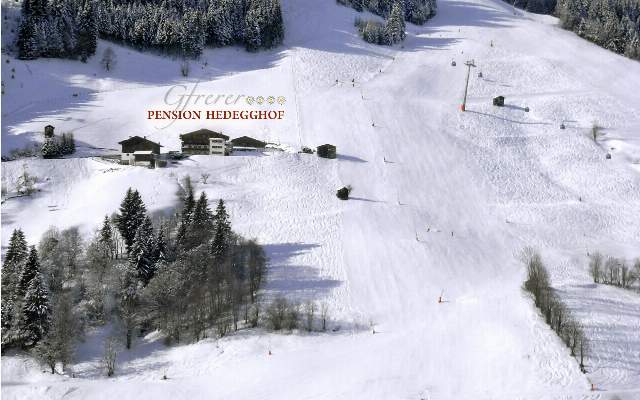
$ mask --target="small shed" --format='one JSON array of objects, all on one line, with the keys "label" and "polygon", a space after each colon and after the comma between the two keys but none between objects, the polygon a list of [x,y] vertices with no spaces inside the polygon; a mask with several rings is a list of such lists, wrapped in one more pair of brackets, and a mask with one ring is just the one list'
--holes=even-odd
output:
[{"label": "small shed", "polygon": [[54,130],[55,128],[51,125],[46,125],[44,128],[44,137],[47,138],[53,138],[54,136]]},{"label": "small shed", "polygon": [[496,106],[503,107],[504,105],[504,96],[498,96],[493,99],[493,105]]},{"label": "small shed", "polygon": [[329,144],[324,144],[317,147],[317,155],[320,157],[324,158],[335,159],[336,157],[336,146]]}]

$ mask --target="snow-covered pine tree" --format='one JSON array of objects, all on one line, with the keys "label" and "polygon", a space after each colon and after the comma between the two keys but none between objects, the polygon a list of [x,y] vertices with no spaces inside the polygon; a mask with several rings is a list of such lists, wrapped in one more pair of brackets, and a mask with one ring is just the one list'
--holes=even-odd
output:
[{"label": "snow-covered pine tree", "polygon": [[220,199],[216,209],[216,212],[214,218],[214,235],[211,247],[211,252],[214,256],[217,262],[222,262],[228,254],[228,251],[231,233],[231,227],[228,214],[223,200]]},{"label": "snow-covered pine tree", "polygon": [[153,260],[153,227],[150,218],[146,217],[143,222],[138,228],[135,235],[133,244],[129,253],[129,263],[136,269],[138,278],[145,286],[151,279],[155,272],[155,266]]},{"label": "snow-covered pine tree", "polygon": [[105,215],[102,226],[99,232],[98,242],[103,252],[105,257],[112,258],[114,257],[114,237],[110,219],[109,219],[108,215]]},{"label": "snow-covered pine tree", "polygon": [[39,274],[40,268],[40,264],[37,250],[36,250],[35,246],[31,246],[29,253],[21,273],[20,279],[16,289],[16,293],[18,297],[24,297],[27,290],[30,285],[31,281],[35,276]]},{"label": "snow-covered pine tree", "polygon": [[61,148],[58,142],[55,138],[47,138],[44,142],[41,149],[42,157],[46,159],[55,158],[60,157],[62,153]]},{"label": "snow-covered pine tree", "polygon": [[20,328],[24,342],[23,344],[27,346],[33,346],[48,332],[50,321],[50,315],[51,311],[49,303],[48,293],[42,278],[40,271],[36,269],[35,274],[31,279],[26,291],[22,308],[23,320]]},{"label": "snow-covered pine tree", "polygon": [[206,243],[210,237],[213,225],[214,216],[209,208],[208,201],[206,194],[202,192],[195,206],[193,214],[192,221],[190,228],[190,235],[192,236],[192,240],[197,244]]},{"label": "snow-covered pine tree", "polygon": [[87,0],[78,17],[77,28],[77,37],[76,52],[84,63],[85,61],[96,52],[97,45],[97,31],[96,14],[93,1],[91,0]]},{"label": "snow-covered pine tree", "polygon": [[2,272],[4,273],[5,269],[8,264],[14,264],[18,263],[22,261],[27,257],[28,253],[28,249],[26,240],[24,234],[21,229],[14,229],[11,236],[7,249],[4,254],[5,256]]},{"label": "snow-covered pine tree", "polygon": [[159,264],[167,263],[167,253],[168,249],[164,231],[165,231],[165,227],[162,223],[158,229],[156,237],[154,238],[153,247],[152,259],[155,265],[157,270]]},{"label": "snow-covered pine tree", "polygon": [[405,31],[404,12],[399,2],[396,2],[392,7],[392,9],[388,19],[387,18],[385,29],[385,34],[389,45],[390,44],[394,44],[404,40],[406,35]]},{"label": "snow-covered pine tree", "polygon": [[7,250],[5,253],[5,260],[1,272],[1,285],[2,289],[1,310],[1,315],[2,341],[3,345],[9,345],[11,341],[9,333],[15,321],[15,317],[16,298],[18,291],[18,286],[20,282],[24,263],[28,255],[28,250],[26,241],[23,232],[19,229],[15,229],[11,236]]},{"label": "snow-covered pine tree", "polygon": [[184,248],[186,244],[185,242],[192,220],[194,210],[196,205],[193,188],[190,177],[187,177],[181,186],[178,194],[183,200],[183,206],[181,212],[181,217],[176,238],[178,245]]},{"label": "snow-covered pine tree", "polygon": [[182,54],[188,57],[192,57],[196,58],[200,56],[204,47],[205,34],[203,30],[203,24],[198,12],[194,10],[189,10],[183,15],[182,19],[180,35],[180,42]]},{"label": "snow-covered pine tree", "polygon": [[36,22],[36,18],[29,16],[23,16],[23,18],[19,28],[16,45],[17,45],[19,59],[28,60],[35,59],[40,56],[40,47],[37,41]]},{"label": "snow-covered pine tree", "polygon": [[[244,25],[244,42],[245,46],[248,51],[257,51],[262,45],[262,19],[261,8],[258,6],[252,6],[246,14]],[[252,2],[252,4],[259,4],[256,2]]]},{"label": "snow-covered pine tree", "polygon": [[138,227],[144,222],[146,215],[146,208],[138,191],[129,188],[121,205],[119,210],[119,214],[117,218],[117,227],[125,243],[128,253],[133,244]]}]

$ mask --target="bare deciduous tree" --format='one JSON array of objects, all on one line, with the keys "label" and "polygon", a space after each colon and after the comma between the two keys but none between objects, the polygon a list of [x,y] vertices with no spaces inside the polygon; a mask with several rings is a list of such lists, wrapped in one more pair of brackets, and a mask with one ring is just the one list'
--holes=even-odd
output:
[{"label": "bare deciduous tree", "polygon": [[188,77],[190,72],[190,66],[188,61],[185,60],[181,63],[180,70],[183,77]]},{"label": "bare deciduous tree", "polygon": [[590,256],[589,271],[594,283],[599,283],[601,278],[602,271],[603,257],[598,251]]},{"label": "bare deciduous tree", "polygon": [[267,323],[271,329],[276,331],[280,330],[284,327],[285,321],[287,317],[288,301],[283,297],[278,297],[270,304],[266,311],[266,317]]},{"label": "bare deciduous tree", "polygon": [[116,54],[115,53],[111,47],[107,47],[104,51],[102,56],[101,63],[102,66],[107,72],[111,70],[116,66],[117,62]]},{"label": "bare deciduous tree", "polygon": [[109,337],[105,342],[104,347],[104,352],[103,356],[102,361],[106,376],[110,377],[115,374],[117,357],[118,351],[118,344],[117,340],[113,337]]},{"label": "bare deciduous tree", "polygon": [[316,308],[316,304],[312,301],[311,300],[306,302],[304,311],[305,319],[305,329],[309,332],[313,331],[314,320],[315,316]]},{"label": "bare deciduous tree", "polygon": [[328,317],[328,313],[329,309],[327,304],[322,302],[320,311],[321,323],[321,327],[322,331],[326,331],[327,327]]}]

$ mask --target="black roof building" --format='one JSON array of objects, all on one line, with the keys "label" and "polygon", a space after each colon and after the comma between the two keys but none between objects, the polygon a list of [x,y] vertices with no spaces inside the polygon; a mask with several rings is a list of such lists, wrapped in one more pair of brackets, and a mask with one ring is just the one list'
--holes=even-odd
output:
[{"label": "black roof building", "polygon": [[243,136],[241,137],[232,139],[231,142],[234,146],[238,147],[261,148],[265,148],[265,147],[267,143],[254,138],[252,138],[247,136]]},{"label": "black roof building", "polygon": [[229,137],[221,133],[212,131],[208,129],[199,129],[199,130],[180,135],[180,138],[182,142],[182,153],[187,155],[210,154],[210,139],[212,138],[223,139],[228,142]]},{"label": "black roof building", "polygon": [[160,147],[164,147],[160,145],[160,144],[139,136],[134,136],[125,140],[118,142],[122,147],[122,153],[132,154],[137,151],[151,151],[155,154],[160,154]]}]

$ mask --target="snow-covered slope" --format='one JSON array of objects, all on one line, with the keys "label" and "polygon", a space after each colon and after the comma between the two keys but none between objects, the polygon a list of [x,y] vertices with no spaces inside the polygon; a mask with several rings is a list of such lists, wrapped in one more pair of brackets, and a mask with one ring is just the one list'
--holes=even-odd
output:
[{"label": "snow-covered slope", "polygon": [[[331,1],[283,1],[288,34],[283,48],[253,56],[232,48],[207,51],[208,65],[192,64],[192,81],[199,79],[200,92],[286,95],[286,120],[278,122],[178,122],[165,128],[143,118],[146,109],[161,106],[168,87],[181,81],[178,61],[115,47],[120,61],[113,75],[100,72],[96,58],[86,65],[57,60],[11,61],[19,72],[3,98],[2,146],[16,147],[52,120],[58,131],[73,131],[87,155],[136,133],[160,140],[167,150],[178,148],[178,134],[204,125],[237,136],[245,134],[293,146],[333,143],[339,148],[337,161],[290,153],[225,158],[195,157],[171,168],[151,170],[107,164],[96,159],[3,162],[3,184],[10,186],[23,167],[43,179],[42,191],[32,199],[10,200],[2,206],[4,244],[11,229],[20,225],[33,243],[50,224],[94,229],[104,214],[114,212],[127,186],[137,187],[152,211],[172,206],[175,180],[184,175],[212,174],[208,184],[199,186],[213,198],[226,198],[237,230],[266,244],[272,261],[268,292],[329,302],[336,332],[310,335],[279,335],[249,332],[221,340],[165,349],[153,336],[140,341],[124,359],[117,378],[105,380],[98,369],[100,331],[90,336],[77,352],[76,378],[45,376],[23,357],[2,357],[2,395],[11,398],[273,399],[278,398],[375,399],[606,399],[615,394],[628,399],[640,397],[640,299],[636,293],[589,285],[586,251],[597,250],[627,258],[640,256],[640,142],[640,64],[600,49],[555,26],[555,18],[519,13],[498,0],[440,0],[438,16],[423,27],[410,26],[402,49],[364,45],[351,26],[356,13]],[[520,289],[524,274],[516,254],[526,245],[539,248],[552,273],[552,281],[591,334],[593,348],[586,377]],[[475,59],[467,112],[459,112],[467,59]],[[353,200],[341,203],[332,193],[340,184],[354,185]],[[606,129],[597,145],[587,135],[593,120]],[[506,95],[505,108],[492,107],[491,97]],[[590,381],[602,390],[590,392]],[[442,292],[446,303],[436,303]]]}]

